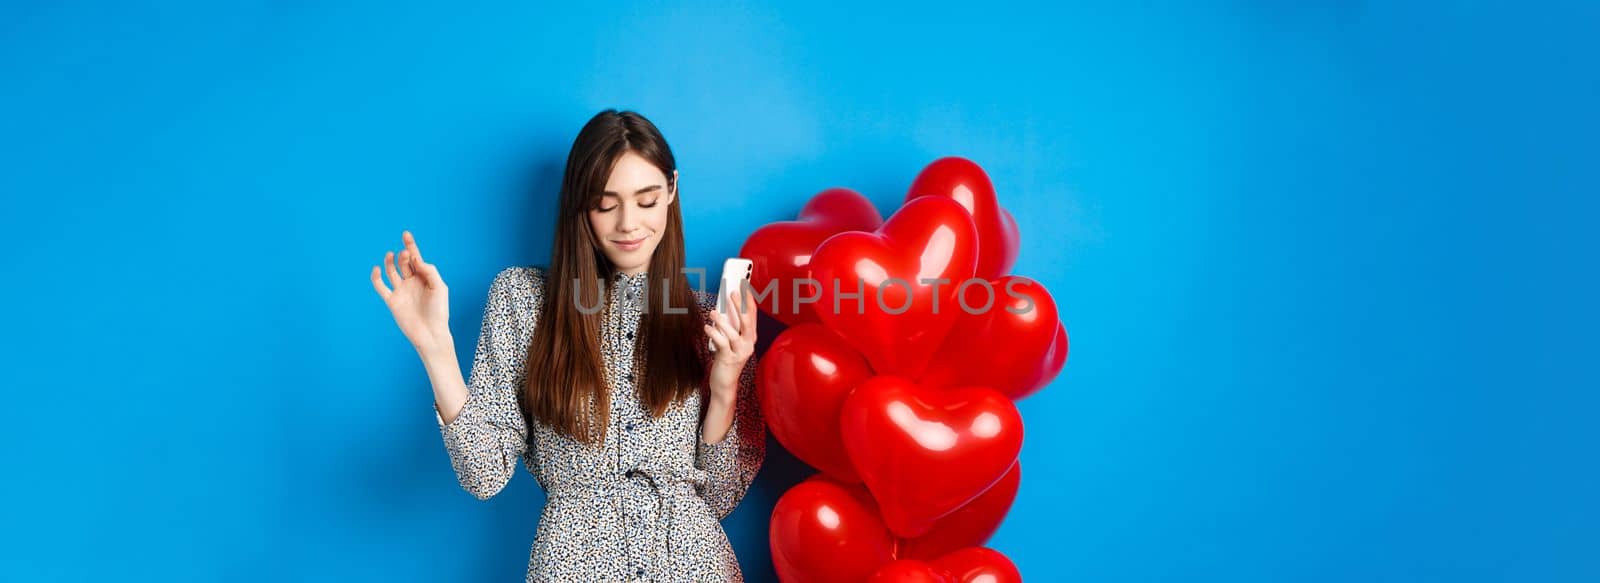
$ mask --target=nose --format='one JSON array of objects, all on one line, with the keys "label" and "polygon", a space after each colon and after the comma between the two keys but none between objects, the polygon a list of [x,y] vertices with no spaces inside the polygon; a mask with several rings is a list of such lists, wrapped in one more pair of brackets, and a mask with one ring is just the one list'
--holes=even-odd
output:
[{"label": "nose", "polygon": [[617,231],[623,234],[624,238],[632,238],[636,236],[634,234],[638,227],[641,212],[636,209],[630,209],[629,205],[623,204],[619,204],[616,227]]}]

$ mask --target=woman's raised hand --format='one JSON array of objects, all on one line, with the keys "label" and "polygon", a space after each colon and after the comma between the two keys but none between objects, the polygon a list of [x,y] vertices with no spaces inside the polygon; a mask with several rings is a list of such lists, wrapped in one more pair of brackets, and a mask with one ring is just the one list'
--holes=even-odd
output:
[{"label": "woman's raised hand", "polygon": [[371,274],[373,287],[386,303],[400,329],[421,355],[425,356],[435,350],[453,347],[448,326],[448,289],[435,265],[425,262],[412,234],[407,230],[402,233],[403,251],[399,254],[397,270],[394,251],[385,252],[384,262],[392,290],[384,283],[378,266],[374,265]]}]

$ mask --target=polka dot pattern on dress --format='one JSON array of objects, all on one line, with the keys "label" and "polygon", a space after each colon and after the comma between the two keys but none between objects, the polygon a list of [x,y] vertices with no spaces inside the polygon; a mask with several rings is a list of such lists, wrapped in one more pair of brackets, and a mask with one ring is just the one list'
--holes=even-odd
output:
[{"label": "polka dot pattern on dress", "polygon": [[[517,406],[516,393],[526,380],[525,357],[544,297],[545,271],[533,266],[511,266],[498,273],[491,286],[468,384],[469,396],[460,414],[448,424],[435,412],[448,456],[462,488],[484,501],[501,491],[514,473],[518,458],[547,494],[528,562],[527,582],[579,581],[738,582],[744,579],[720,521],[738,505],[763,462],[766,432],[755,390],[756,356],[741,371],[732,427],[720,442],[708,445],[700,437],[701,393],[676,402],[661,418],[650,417],[634,391],[638,380],[633,361],[638,326],[649,294],[647,273],[613,275],[607,288],[601,343],[613,410],[603,444],[582,444],[540,423],[528,423]],[[714,294],[694,291],[703,318],[709,324],[715,306]],[[713,354],[701,345],[698,350],[709,367]]]}]

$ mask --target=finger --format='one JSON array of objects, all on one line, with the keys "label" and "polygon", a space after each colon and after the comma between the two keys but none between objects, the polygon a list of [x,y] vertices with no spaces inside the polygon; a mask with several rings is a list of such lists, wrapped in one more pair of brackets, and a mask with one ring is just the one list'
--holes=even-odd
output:
[{"label": "finger", "polygon": [[396,269],[394,261],[394,255],[393,251],[387,251],[385,257],[385,262],[386,270],[389,280],[391,286],[398,288],[402,281],[399,274]]},{"label": "finger", "polygon": [[446,287],[435,265],[424,263],[421,272],[427,284],[430,289],[441,289]]},{"label": "finger", "polygon": [[[728,320],[732,320],[736,322],[730,324],[737,336],[739,326],[736,320],[741,320],[744,312],[743,306],[739,303],[738,298],[739,295],[737,289],[730,289],[727,295],[725,305],[728,309],[728,312],[722,315]],[[730,314],[739,314],[739,318],[733,318]]]},{"label": "finger", "polygon": [[409,249],[401,251],[398,261],[401,274],[404,279],[411,279],[414,275],[414,261],[411,253]]},{"label": "finger", "polygon": [[742,346],[742,337],[726,316],[719,314],[716,323],[718,331],[722,333],[727,341],[730,348],[737,353]]},{"label": "finger", "polygon": [[[727,328],[732,330],[732,326],[729,322],[730,318],[725,310],[717,310],[712,315],[712,325],[719,329]],[[731,304],[724,305],[725,309],[732,309]]]},{"label": "finger", "polygon": [[741,321],[739,329],[742,335],[748,341],[753,342],[755,338],[757,325],[757,311],[753,299],[745,300],[742,296],[741,301],[744,301],[745,310],[741,314]]},{"label": "finger", "polygon": [[374,288],[379,295],[386,301],[392,292],[388,288],[383,282],[382,279],[379,266],[374,265],[371,272],[371,280]]},{"label": "finger", "polygon": [[403,240],[412,257],[414,257],[418,267],[424,262],[423,257],[413,235],[408,230],[403,232]]},{"label": "finger", "polygon": [[704,326],[707,336],[711,339],[717,350],[727,350],[731,349],[727,337],[717,329],[709,325]]},{"label": "finger", "polygon": [[414,254],[411,254],[411,261],[413,268],[411,272],[407,277],[414,277],[423,283],[425,287],[430,288],[434,287],[433,282],[429,280],[427,272],[427,265],[416,260]]},{"label": "finger", "polygon": [[732,318],[733,328],[742,335],[744,327],[745,316],[749,313],[748,307],[745,303],[745,297],[740,290],[736,289],[730,291],[732,305],[736,307],[737,318]]},{"label": "finger", "polygon": [[414,237],[409,230],[404,230],[402,234],[402,241],[403,245],[406,249],[411,251],[415,254],[418,253],[418,248]]}]

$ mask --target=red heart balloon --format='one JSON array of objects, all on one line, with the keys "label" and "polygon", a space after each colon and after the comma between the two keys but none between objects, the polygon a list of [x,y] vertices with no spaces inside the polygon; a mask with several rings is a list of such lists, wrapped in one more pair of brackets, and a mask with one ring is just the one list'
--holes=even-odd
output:
[{"label": "red heart balloon", "polygon": [[[1068,357],[1069,347],[1069,340],[1064,325],[1062,323],[1058,328],[1051,350],[1047,356],[1045,369],[1054,371],[1042,383],[1047,384],[1053,380],[1063,368]],[[1026,393],[1017,398],[1027,397]]]},{"label": "red heart balloon", "polygon": [[930,562],[918,560],[902,559],[891,562],[883,566],[869,579],[869,583],[1021,583],[1022,579],[1019,571],[1009,559],[997,551],[983,547],[970,547],[953,552]]},{"label": "red heart balloon", "polygon": [[863,582],[883,565],[893,560],[894,540],[879,517],[878,509],[868,492],[859,486],[849,486],[817,475],[789,489],[775,505],[769,527],[769,541],[774,567],[781,580],[789,583],[834,582]]},{"label": "red heart balloon", "polygon": [[958,292],[957,302],[962,313],[918,381],[937,386],[981,385],[993,387],[1015,400],[1025,398],[1047,385],[1058,375],[1066,359],[1067,349],[1064,326],[1060,323],[1055,302],[1042,284],[1022,276],[1005,276],[982,284],[970,283]]},{"label": "red heart balloon", "polygon": [[839,429],[840,408],[850,391],[873,375],[867,361],[847,345],[835,334],[819,324],[798,324],[786,330],[775,339],[764,354],[759,365],[758,388],[764,415],[774,435],[787,450],[806,463],[840,480],[856,483],[860,481],[845,451]]},{"label": "red heart balloon", "polygon": [[[972,277],[975,259],[976,237],[971,217],[959,204],[944,198],[926,197],[907,203],[874,233],[847,232],[834,235],[820,245],[811,261],[811,274],[823,287],[817,313],[822,322],[862,353],[878,374],[897,374],[910,377],[921,371],[961,312],[953,303],[955,286]],[[840,298],[840,294],[853,294],[859,288],[859,298]],[[942,278],[944,283],[921,283]]]},{"label": "red heart balloon", "polygon": [[741,248],[740,256],[752,260],[751,286],[760,293],[772,284],[773,290],[759,304],[763,311],[789,325],[817,321],[814,303],[798,303],[795,298],[799,296],[814,298],[818,288],[802,284],[797,291],[795,282],[808,277],[810,260],[818,245],[830,236],[847,231],[872,231],[881,226],[883,219],[870,200],[855,191],[845,188],[831,188],[814,195],[801,210],[796,220],[770,223],[752,233]]},{"label": "red heart balloon", "polygon": [[974,547],[957,551],[930,562],[932,568],[947,572],[952,576],[952,580],[961,583],[1021,583],[1022,579],[1020,572],[1012,562],[1002,553],[985,547]]},{"label": "red heart balloon", "polygon": [[931,530],[922,536],[901,541],[897,556],[906,559],[932,559],[963,548],[984,545],[999,528],[1015,499],[1021,480],[1020,459],[1003,478],[978,497],[950,514],[936,521]]},{"label": "red heart balloon", "polygon": [[852,464],[881,507],[885,523],[897,536],[910,538],[925,535],[937,521],[978,497],[1002,478],[1016,461],[1023,439],[1022,420],[1013,403],[1004,395],[985,386],[938,389],[918,385],[903,377],[877,376],[861,384],[847,397],[841,411],[841,432]]},{"label": "red heart balloon", "polygon": [[952,156],[938,159],[926,166],[913,182],[907,193],[906,202],[922,196],[935,196],[949,198],[958,202],[971,213],[978,233],[979,243],[979,257],[975,272],[979,278],[992,279],[1008,274],[1016,261],[1020,244],[1020,236],[1013,216],[1000,205],[989,177],[978,164],[965,158]]},{"label": "red heart balloon", "polygon": [[948,572],[940,570],[925,562],[916,560],[896,560],[885,565],[881,568],[868,579],[868,583],[954,583],[952,577]]}]

